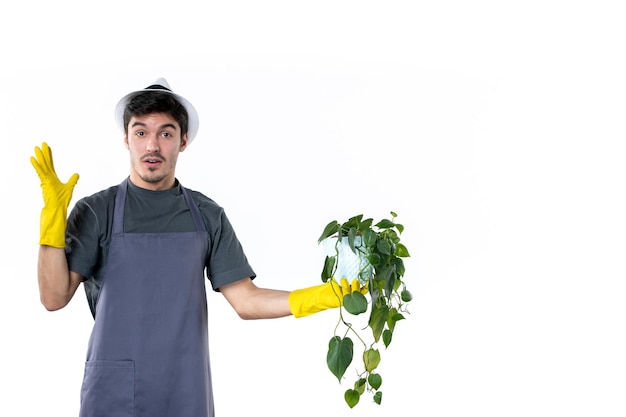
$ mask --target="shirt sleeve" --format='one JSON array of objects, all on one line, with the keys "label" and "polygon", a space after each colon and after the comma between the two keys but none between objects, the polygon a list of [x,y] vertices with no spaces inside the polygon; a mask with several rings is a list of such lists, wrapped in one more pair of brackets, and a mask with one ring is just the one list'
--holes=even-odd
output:
[{"label": "shirt sleeve", "polygon": [[66,234],[66,246],[65,251],[69,269],[80,274],[87,280],[93,277],[95,268],[98,263],[99,249],[99,221],[91,206],[84,199],[78,201],[70,213],[67,223]]},{"label": "shirt sleeve", "polygon": [[219,287],[242,279],[248,277],[254,279],[256,275],[249,263],[245,254],[242,246],[236,235],[234,229],[222,208],[217,214],[215,223],[209,226],[209,253],[206,262],[206,266],[207,276],[211,282],[212,286],[215,291],[219,291]]}]

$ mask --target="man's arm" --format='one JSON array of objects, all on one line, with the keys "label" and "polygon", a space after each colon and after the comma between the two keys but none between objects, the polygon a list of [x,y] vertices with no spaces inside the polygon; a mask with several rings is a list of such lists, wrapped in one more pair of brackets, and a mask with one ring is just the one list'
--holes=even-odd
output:
[{"label": "man's arm", "polygon": [[298,318],[331,308],[336,308],[342,305],[344,295],[358,291],[362,293],[367,293],[367,286],[360,286],[356,278],[351,284],[343,277],[340,285],[333,279],[326,283],[306,288],[290,291],[261,288],[257,287],[249,277],[219,288],[222,293],[241,318],[246,319],[258,319],[277,318],[292,315]]},{"label": "man's arm", "polygon": [[45,308],[50,311],[58,310],[66,306],[72,298],[81,282],[83,281],[83,277],[75,272],[69,271],[64,249],[45,245],[40,245],[38,257],[38,280],[40,295],[40,299]]},{"label": "man's arm", "polygon": [[246,278],[220,287],[220,291],[242,319],[250,320],[255,319],[265,319],[283,317],[291,314],[288,299],[289,295],[288,291],[260,288],[255,285],[250,278]]},{"label": "man's arm", "polygon": [[31,163],[40,178],[44,205],[41,211],[40,222],[40,248],[38,258],[38,279],[41,303],[49,310],[57,310],[66,306],[69,302],[83,279],[79,274],[69,271],[64,249],[67,209],[72,197],[73,190],[80,176],[76,173],[71,176],[67,183],[63,183],[58,179],[54,166],[52,152],[48,145],[44,142],[41,147],[35,147],[34,156],[30,158]]}]

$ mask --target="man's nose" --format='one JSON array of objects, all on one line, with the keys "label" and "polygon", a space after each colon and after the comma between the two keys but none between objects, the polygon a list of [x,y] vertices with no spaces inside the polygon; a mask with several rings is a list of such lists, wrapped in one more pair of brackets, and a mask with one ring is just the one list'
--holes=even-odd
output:
[{"label": "man's nose", "polygon": [[146,150],[149,152],[157,152],[159,149],[159,145],[158,136],[156,135],[149,135],[148,139],[146,142]]}]

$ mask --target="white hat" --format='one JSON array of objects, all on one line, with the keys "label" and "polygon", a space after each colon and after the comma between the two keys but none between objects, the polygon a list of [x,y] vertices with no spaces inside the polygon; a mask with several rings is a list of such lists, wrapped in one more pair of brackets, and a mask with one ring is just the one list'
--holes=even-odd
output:
[{"label": "white hat", "polygon": [[135,95],[136,93],[146,91],[162,91],[170,93],[173,96],[184,106],[188,114],[188,134],[187,132],[188,145],[192,142],[197,133],[199,125],[199,118],[196,110],[190,102],[180,95],[173,93],[167,82],[164,78],[159,78],[151,85],[143,89],[132,92],[123,97],[117,104],[115,110],[115,121],[124,132],[124,112],[127,104],[131,97]]}]

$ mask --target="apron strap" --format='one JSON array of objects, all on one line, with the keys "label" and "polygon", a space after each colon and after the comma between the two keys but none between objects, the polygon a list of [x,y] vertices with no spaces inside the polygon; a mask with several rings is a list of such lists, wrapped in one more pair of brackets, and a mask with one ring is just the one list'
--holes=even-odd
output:
[{"label": "apron strap", "polygon": [[123,233],[123,224],[125,201],[126,197],[127,185],[129,180],[127,177],[118,187],[115,199],[115,203],[114,210],[112,230],[112,235],[117,234]]},{"label": "apron strap", "polygon": [[182,192],[189,207],[196,227],[196,231],[206,232],[206,226],[203,220],[199,209],[195,201],[191,195],[191,192],[184,187],[178,183],[181,188]]}]

